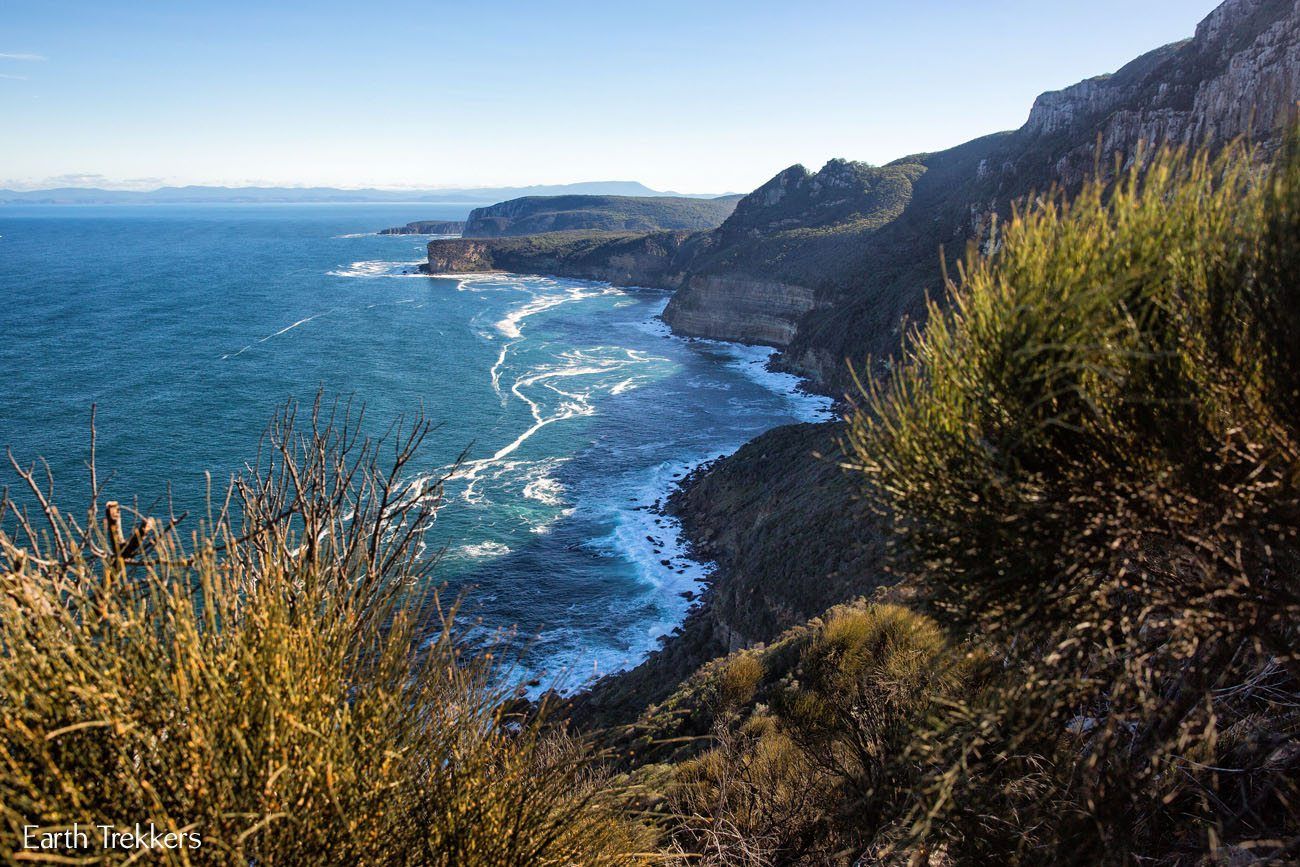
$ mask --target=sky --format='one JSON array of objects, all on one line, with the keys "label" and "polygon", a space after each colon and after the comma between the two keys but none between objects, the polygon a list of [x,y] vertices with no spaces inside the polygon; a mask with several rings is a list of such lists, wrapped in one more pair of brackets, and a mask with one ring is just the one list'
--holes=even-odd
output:
[{"label": "sky", "polygon": [[278,0],[0,0],[0,189],[70,185],[145,188],[176,184],[384,187],[494,186],[634,179],[660,190],[697,193],[749,191],[794,162],[817,168],[832,156],[882,163],[907,154],[940,149],[1023,123],[1036,94],[1116,69],[1145,51],[1189,36],[1218,0],[873,0],[808,2],[491,0],[354,2]]}]

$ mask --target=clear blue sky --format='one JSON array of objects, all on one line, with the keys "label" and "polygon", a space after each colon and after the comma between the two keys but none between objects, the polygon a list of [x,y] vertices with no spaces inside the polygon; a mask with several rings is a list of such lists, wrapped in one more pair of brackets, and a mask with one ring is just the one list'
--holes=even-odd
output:
[{"label": "clear blue sky", "polygon": [[496,185],[622,179],[680,191],[747,191],[795,161],[815,167],[834,155],[880,163],[912,152],[937,149],[1023,123],[1035,95],[1118,67],[1146,50],[1188,36],[1218,0],[858,0],[854,2],[767,2],[763,0],[462,2],[219,0],[0,0],[0,186],[47,184],[84,175],[145,186],[167,183],[247,183],[365,186]]}]

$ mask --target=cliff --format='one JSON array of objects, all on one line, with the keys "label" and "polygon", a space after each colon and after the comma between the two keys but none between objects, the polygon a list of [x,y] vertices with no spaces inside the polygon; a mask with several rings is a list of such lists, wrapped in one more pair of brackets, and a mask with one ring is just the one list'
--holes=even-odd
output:
[{"label": "cliff", "polygon": [[[814,175],[798,167],[786,170],[742,201],[720,230],[683,242],[675,295],[664,316],[678,333],[764,342],[783,347],[779,366],[810,377],[819,388],[839,397],[853,388],[846,360],[889,359],[907,325],[923,319],[925,297],[942,291],[942,248],[950,263],[969,243],[986,241],[991,220],[1035,190],[1076,187],[1096,164],[1098,134],[1105,153],[1131,154],[1141,142],[1220,144],[1250,134],[1266,155],[1276,149],[1300,92],[1300,4],[1291,0],[1228,0],[1199,26],[1194,39],[1151,52],[1120,71],[1038,99],[1024,128],[972,141],[946,151],[909,157],[878,170],[838,161]],[[883,541],[832,458],[841,426],[832,424],[775,430],[695,474],[674,503],[698,554],[719,564],[712,587],[683,629],[637,669],[600,683],[579,709],[597,719],[624,720],[664,696],[699,659],[775,638],[782,629],[835,603],[869,594],[889,580],[878,568]],[[868,191],[881,189],[888,179],[896,192],[866,208]],[[870,184],[844,184],[849,172]]]},{"label": "cliff", "polygon": [[594,231],[628,233],[682,230],[689,231],[709,230],[718,226],[730,215],[741,197],[735,195],[712,198],[604,196],[536,196],[519,198],[476,209],[469,216],[464,233],[465,237],[484,238],[516,236],[561,231]]},{"label": "cliff", "polygon": [[1190,146],[1248,135],[1268,149],[1277,145],[1276,132],[1292,117],[1300,83],[1300,9],[1294,0],[1228,0],[1201,22],[1193,39],[1153,51],[1109,76],[1102,76],[1037,98],[1023,132],[1028,136],[1044,137],[1059,135],[1083,141],[1063,153],[1056,170],[1066,182],[1076,180],[1092,169],[1092,144],[1099,136],[1103,153],[1131,152],[1136,142],[1162,142]]},{"label": "cliff", "polygon": [[905,208],[925,167],[913,161],[882,167],[834,159],[815,174],[800,166],[791,167],[739,202],[719,228],[708,232],[607,236],[584,233],[554,233],[515,239],[469,240],[474,231],[473,216],[464,239],[429,243],[429,273],[499,269],[548,274],[678,290],[664,317],[679,333],[783,347],[795,336],[798,321],[818,304],[822,292],[850,277],[855,251],[872,233],[894,221]]},{"label": "cliff", "polygon": [[561,232],[499,239],[455,239],[433,240],[428,245],[428,262],[420,270],[430,274],[479,272],[494,270],[562,275],[579,279],[600,280],[623,286],[654,286],[674,288],[684,285],[686,264],[694,258],[694,249],[703,239],[698,235],[686,232],[622,235],[599,232]]},{"label": "cliff", "polygon": [[466,225],[464,221],[414,221],[403,226],[381,230],[378,234],[383,235],[461,235]]},{"label": "cliff", "polygon": [[906,208],[895,221],[865,240],[847,279],[830,288],[799,324],[781,363],[788,369],[808,376],[835,395],[853,389],[845,363],[886,358],[896,349],[900,319],[922,320],[926,292],[936,296],[942,291],[939,249],[943,246],[951,259],[972,242],[985,242],[992,217],[1007,215],[1013,202],[1054,186],[1072,190],[1100,164],[1106,170],[1116,156],[1131,157],[1144,144],[1221,145],[1239,136],[1250,136],[1265,156],[1277,149],[1300,94],[1300,4],[1293,0],[1228,0],[1198,26],[1195,38],[1150,52],[1116,72],[1038,98],[1025,125],[1015,132],[991,136],[942,152],[910,158],[925,166]]},{"label": "cliff", "polygon": [[[993,217],[1007,214],[1012,203],[1042,189],[1077,186],[1096,166],[1099,140],[1104,167],[1112,154],[1132,154],[1141,143],[1218,144],[1249,134],[1266,154],[1274,149],[1300,95],[1300,4],[1295,0],[1228,0],[1201,23],[1193,39],[1155,50],[1114,72],[1038,98],[1020,130],[992,135],[941,152],[909,156],[881,168],[835,159],[814,174],[798,165],[785,170],[739,202],[720,228],[674,241],[672,254],[628,257],[629,238],[593,243],[590,238],[549,241],[544,256],[511,247],[491,251],[497,267],[578,277],[609,273],[620,283],[677,289],[664,318],[680,334],[763,343],[783,348],[779,366],[810,378],[818,388],[838,397],[853,388],[846,363],[887,358],[896,349],[902,322],[922,319],[925,297],[942,293],[942,249],[951,265],[968,243],[985,241]],[[431,268],[454,248],[431,245]]]},{"label": "cliff", "polygon": [[859,496],[858,480],[841,471],[843,422],[786,426],[767,432],[728,457],[696,470],[670,499],[668,509],[679,518],[692,543],[694,557],[717,563],[714,584],[683,625],[660,649],[631,671],[607,677],[577,701],[576,713],[581,719],[620,723],[634,717],[644,706],[660,701],[704,662],[728,652],[766,642],[842,601],[868,595],[893,581],[880,568],[885,541],[877,521]]}]

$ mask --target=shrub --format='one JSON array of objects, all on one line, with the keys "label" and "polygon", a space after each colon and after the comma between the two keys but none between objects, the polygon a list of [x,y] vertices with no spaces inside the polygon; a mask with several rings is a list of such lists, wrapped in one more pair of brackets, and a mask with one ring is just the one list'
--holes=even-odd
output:
[{"label": "shrub", "polygon": [[764,675],[763,664],[757,656],[752,654],[740,654],[729,659],[718,675],[717,700],[722,707],[728,709],[739,707],[752,701]]},{"label": "shrub", "polygon": [[421,421],[381,443],[359,438],[356,418],[317,405],[304,432],[290,410],[275,420],[257,465],[235,483],[220,510],[183,541],[174,523],[146,519],[112,502],[80,523],[53,505],[31,470],[19,470],[37,507],[32,518],[5,499],[0,544],[0,854],[6,863],[77,856],[123,862],[139,851],[98,851],[98,831],[90,830],[90,850],[23,851],[24,826],[132,829],[135,823],[199,836],[202,846],[145,852],[150,863],[295,865],[342,864],[502,865],[640,863],[652,843],[642,825],[622,817],[585,744],[549,730],[537,715],[512,714],[507,672],[459,648],[449,611],[439,618],[420,538],[441,505],[441,485],[405,481],[403,472],[429,426]]},{"label": "shrub", "polygon": [[969,665],[955,655],[935,621],[896,605],[875,605],[856,610],[842,610],[830,618],[805,651],[794,686],[780,695],[774,706],[790,735],[823,771],[842,781],[842,810],[852,814],[859,829],[882,824],[911,784],[911,765],[903,758],[916,728],[927,720],[933,703],[952,697],[970,676]]},{"label": "shrub", "polygon": [[[895,824],[902,816],[919,768],[907,749],[917,729],[926,725],[936,704],[954,698],[973,680],[971,663],[956,654],[932,620],[894,605],[860,605],[835,608],[805,636],[798,636],[804,651],[772,687],[772,707],[752,703],[744,714],[735,702],[715,722],[712,748],[700,757],[681,763],[669,798],[675,814],[673,840],[680,849],[717,864],[848,864],[880,831]],[[743,651],[725,662],[719,679],[738,679],[732,671],[763,675],[760,654],[776,663],[778,652]]]},{"label": "shrub", "polygon": [[[1175,862],[1234,843],[1274,855],[1300,847],[1294,762],[1269,757],[1296,739],[1297,658],[1300,420],[1300,153],[1292,146],[1271,171],[1259,171],[1249,149],[1236,145],[1217,158],[1169,151],[1138,160],[1114,185],[1089,184],[1073,203],[1048,195],[1013,217],[992,257],[970,252],[945,308],[936,305],[887,383],[870,389],[852,424],[850,445],[900,539],[895,562],[924,582],[945,618],[1004,648],[1015,676],[949,712],[946,723],[920,740],[932,770],[914,812],[913,845],[942,845],[961,858],[1042,863]],[[1228,733],[1263,718],[1268,735],[1230,748]]]}]

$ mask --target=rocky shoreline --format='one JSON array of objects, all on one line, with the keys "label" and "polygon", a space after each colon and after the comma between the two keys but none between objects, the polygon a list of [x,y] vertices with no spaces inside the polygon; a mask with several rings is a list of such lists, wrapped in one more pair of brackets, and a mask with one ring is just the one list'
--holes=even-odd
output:
[{"label": "rocky shoreline", "polygon": [[649,706],[660,702],[694,671],[713,658],[767,642],[834,605],[869,595],[895,580],[882,568],[887,540],[867,502],[860,497],[857,480],[841,469],[840,443],[847,427],[842,421],[786,425],[760,435],[733,454],[704,463],[685,476],[667,500],[665,510],[680,522],[690,559],[715,564],[707,584],[679,628],[636,667],[601,679],[572,701],[574,717],[585,724],[618,725],[632,722]]},{"label": "rocky shoreline", "polygon": [[[1200,24],[1194,38],[1149,52],[1117,71],[1038,98],[1021,129],[987,136],[937,153],[911,155],[881,167],[832,159],[818,172],[791,166],[737,204],[733,215],[715,231],[623,235],[560,233],[501,239],[431,241],[427,273],[497,270],[547,274],[676,291],[663,316],[676,334],[777,346],[776,368],[804,377],[812,390],[840,399],[856,390],[854,368],[863,379],[885,374],[909,329],[925,323],[930,299],[943,299],[944,279],[967,249],[991,253],[997,246],[997,227],[1024,198],[1042,190],[1072,191],[1098,166],[1107,173],[1160,144],[1215,147],[1249,134],[1262,160],[1279,147],[1300,98],[1300,3],[1295,0],[1228,0]],[[843,422],[778,428],[693,474],[670,501],[698,555],[719,564],[712,585],[680,630],[637,668],[599,682],[579,704],[590,718],[625,722],[709,658],[764,641],[838,603],[869,594],[891,580],[883,571],[885,542],[878,523],[838,464]]]},{"label": "rocky shoreline", "polygon": [[430,235],[459,236],[464,230],[466,225],[465,221],[415,221],[400,227],[387,228],[378,232],[379,235]]}]

